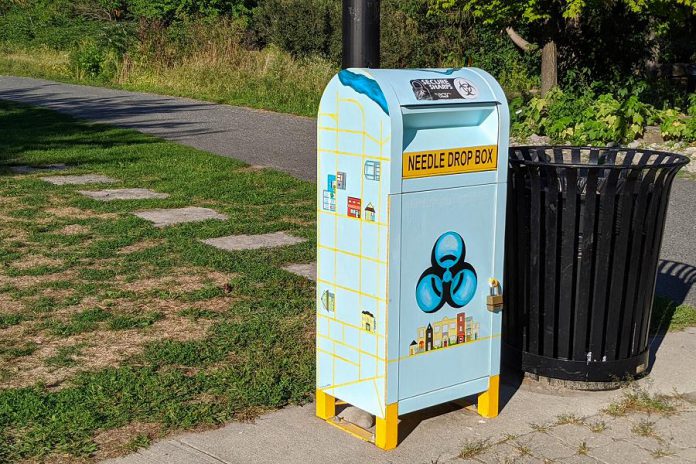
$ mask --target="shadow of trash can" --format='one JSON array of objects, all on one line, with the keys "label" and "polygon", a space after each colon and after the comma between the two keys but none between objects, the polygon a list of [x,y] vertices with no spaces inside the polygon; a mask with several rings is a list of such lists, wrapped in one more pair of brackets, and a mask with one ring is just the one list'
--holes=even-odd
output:
[{"label": "shadow of trash can", "polygon": [[505,264],[505,309],[503,313],[503,362],[530,375],[575,388],[597,389],[614,388],[619,381],[645,375],[649,358],[648,339],[658,260],[671,185],[677,172],[690,161],[686,156],[649,150],[608,148],[527,146],[510,148]]}]

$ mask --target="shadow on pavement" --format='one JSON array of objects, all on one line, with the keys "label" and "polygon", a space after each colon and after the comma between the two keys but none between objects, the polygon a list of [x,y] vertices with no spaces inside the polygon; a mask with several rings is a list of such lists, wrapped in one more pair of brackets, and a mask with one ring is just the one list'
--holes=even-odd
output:
[{"label": "shadow on pavement", "polygon": [[696,282],[696,267],[685,263],[666,260],[661,260],[658,265],[658,269],[656,285],[656,294],[663,296],[668,298],[678,305],[684,303],[686,297],[689,293],[692,287]]}]

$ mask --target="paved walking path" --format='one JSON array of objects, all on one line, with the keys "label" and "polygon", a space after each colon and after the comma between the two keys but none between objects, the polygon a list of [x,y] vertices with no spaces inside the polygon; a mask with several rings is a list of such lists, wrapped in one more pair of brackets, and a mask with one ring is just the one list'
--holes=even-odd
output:
[{"label": "paved walking path", "polygon": [[[59,83],[37,79],[0,76],[0,98],[50,108],[77,117],[135,129],[186,145],[242,160],[250,164],[271,167],[285,171],[299,178],[312,181],[316,178],[315,145],[316,139],[314,119],[166,96]],[[696,305],[696,221],[693,214],[696,209],[696,182],[677,178],[673,189],[661,256],[663,261],[658,279],[658,293],[677,301]]]},{"label": "paved walking path", "polygon": [[8,100],[45,107],[80,118],[134,129],[169,140],[225,156],[237,158],[250,164],[276,168],[306,180],[313,180],[315,176],[315,130],[316,124],[314,119],[180,98],[94,87],[66,84],[37,79],[0,76],[0,100]]}]

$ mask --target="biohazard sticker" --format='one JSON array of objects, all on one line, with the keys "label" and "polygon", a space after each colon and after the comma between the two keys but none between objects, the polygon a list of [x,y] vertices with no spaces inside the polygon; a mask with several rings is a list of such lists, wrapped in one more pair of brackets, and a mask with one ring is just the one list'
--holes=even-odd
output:
[{"label": "biohazard sticker", "polygon": [[473,99],[477,98],[479,94],[478,90],[473,83],[466,79],[461,78],[447,79],[419,79],[411,81],[412,88],[417,100],[442,100],[465,99]]}]

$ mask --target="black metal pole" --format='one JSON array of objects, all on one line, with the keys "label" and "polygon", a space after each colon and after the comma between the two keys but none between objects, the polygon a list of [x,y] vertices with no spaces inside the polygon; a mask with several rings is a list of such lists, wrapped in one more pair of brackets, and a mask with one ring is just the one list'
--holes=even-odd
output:
[{"label": "black metal pole", "polygon": [[380,0],[343,0],[343,51],[342,68],[354,67],[379,68],[380,64]]}]

